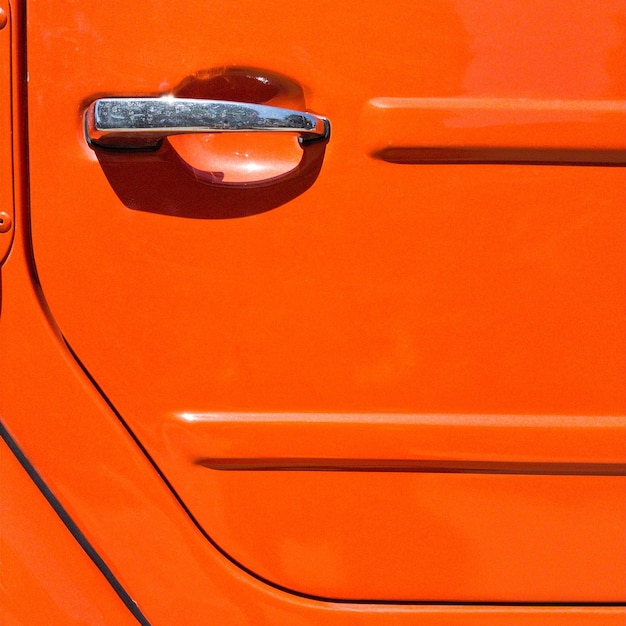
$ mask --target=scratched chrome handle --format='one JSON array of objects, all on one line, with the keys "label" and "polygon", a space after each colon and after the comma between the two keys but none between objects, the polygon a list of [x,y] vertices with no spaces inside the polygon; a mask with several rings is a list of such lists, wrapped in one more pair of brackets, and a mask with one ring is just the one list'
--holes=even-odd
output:
[{"label": "scratched chrome handle", "polygon": [[263,132],[283,132],[298,133],[302,144],[329,139],[330,125],[327,119],[309,113],[252,103],[167,97],[153,98],[104,98],[96,100],[87,108],[85,128],[87,142],[92,145],[110,148],[157,148],[164,137],[177,134],[202,133]]}]

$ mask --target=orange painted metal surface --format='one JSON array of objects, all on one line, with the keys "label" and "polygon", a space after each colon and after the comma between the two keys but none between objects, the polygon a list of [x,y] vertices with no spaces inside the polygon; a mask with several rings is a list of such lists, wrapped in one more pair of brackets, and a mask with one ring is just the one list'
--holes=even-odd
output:
[{"label": "orange painted metal surface", "polygon": [[444,98],[374,98],[365,105],[364,122],[372,156],[397,163],[447,162],[452,163],[500,163],[615,164],[626,164],[626,101],[513,98],[448,97]]},{"label": "orange painted metal surface", "polygon": [[0,620],[3,625],[36,624],[64,625],[71,624],[136,624],[135,620],[94,565],[72,537],[3,441],[0,441],[0,474],[1,478],[0,501],[0,550],[1,559],[0,580]]},{"label": "orange painted metal surface", "polygon": [[[17,246],[3,270],[3,308],[0,320],[0,374],[2,419],[68,511],[107,562],[153,624],[220,622],[224,624],[349,624],[442,626],[453,623],[492,626],[504,624],[562,626],[621,625],[626,617],[625,607],[444,606],[378,605],[323,602],[295,596],[258,581],[224,558],[202,535],[96,389],[67,350],[41,296],[30,261],[24,178],[18,177],[17,196],[19,211]],[[18,131],[17,160],[24,167],[24,156],[19,143],[25,137]]]},{"label": "orange painted metal surface", "polygon": [[[68,14],[41,0],[13,4],[27,11],[30,204],[23,177],[18,192],[20,240],[2,271],[2,419],[153,623],[363,623],[382,624],[623,623],[624,607],[533,607],[411,606],[410,602],[626,602],[624,532],[624,415],[626,184],[623,162],[622,120],[625,5],[619,2],[434,2],[375,5],[316,7],[327,19],[296,30],[282,2],[234,2],[218,21],[204,2],[187,2],[165,16],[152,1],[135,1],[121,21],[100,3],[84,3]],[[302,150],[299,170],[293,139],[250,146],[248,136],[221,144],[224,172],[202,152],[217,142],[173,142],[154,155],[120,155],[90,150],[83,140],[82,113],[96,96],[179,94],[189,88],[215,98],[222,78],[240,74],[268,80],[268,104],[291,102],[332,119],[333,135],[328,146]],[[444,99],[463,112],[458,134],[447,112],[437,128],[423,118],[413,127],[416,99]],[[430,147],[469,146],[476,164],[464,164],[468,153],[446,153],[447,164],[422,164],[423,128],[434,131]],[[242,154],[256,154],[266,172],[292,172],[284,179],[243,186]],[[407,600],[407,605],[353,604],[307,599],[297,593],[344,599]],[[402,103],[400,116],[381,119],[370,109],[380,101]],[[467,102],[516,102],[493,117],[488,107],[467,114]],[[26,162],[24,117],[17,118],[16,149],[22,167]],[[548,165],[560,151],[593,167]],[[252,97],[238,81],[232,97]],[[538,121],[527,110],[544,110]],[[148,461],[138,440],[164,476]]]},{"label": "orange painted metal surface", "polygon": [[[378,459],[384,469],[386,461],[395,460],[410,469],[413,462],[419,470],[419,461],[434,468],[438,464],[479,469],[482,461],[486,470],[490,465],[530,470],[535,467],[537,472],[569,474],[624,474],[626,467],[626,426],[622,417],[600,416],[463,415],[345,414],[216,413],[187,413],[174,416],[164,425],[164,436],[170,448],[174,448],[187,458],[205,462],[214,461],[214,466],[226,466],[230,460],[249,459],[253,465],[272,467],[271,460],[301,460],[303,464],[326,461],[329,468],[336,461],[341,469],[341,459],[352,459],[356,466]],[[350,436],[358,431],[359,437]]]},{"label": "orange painted metal surface", "polygon": [[0,101],[2,105],[0,110],[0,265],[10,250],[13,239],[13,211],[13,169],[11,135],[11,57],[12,53],[11,44],[11,11],[7,2],[0,2],[0,57],[4,60],[0,64]]}]

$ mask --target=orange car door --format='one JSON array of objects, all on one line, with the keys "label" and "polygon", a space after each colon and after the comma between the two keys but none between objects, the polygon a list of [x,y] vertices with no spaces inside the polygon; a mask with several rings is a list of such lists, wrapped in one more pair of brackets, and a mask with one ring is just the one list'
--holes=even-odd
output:
[{"label": "orange car door", "polygon": [[[626,220],[626,7],[622,1],[450,0],[293,4],[277,0],[228,2],[135,0],[112,12],[111,3],[29,1],[26,6],[30,212],[34,266],[49,311],[73,354],[179,497],[206,540],[250,575],[301,596],[346,601],[569,603],[626,602],[625,282]],[[329,119],[331,136],[303,142],[300,132],[276,132],[276,128],[172,135],[146,146],[146,132],[125,134],[129,141],[87,141],[84,118],[91,104],[111,97],[124,110],[131,98],[154,98],[170,104],[189,99],[269,106]]]}]

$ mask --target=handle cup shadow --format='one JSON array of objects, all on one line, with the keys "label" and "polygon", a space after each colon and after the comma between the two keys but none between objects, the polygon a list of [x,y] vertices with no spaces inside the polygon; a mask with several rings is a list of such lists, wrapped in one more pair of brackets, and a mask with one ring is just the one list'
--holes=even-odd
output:
[{"label": "handle cup shadow", "polygon": [[[158,150],[151,152],[117,151],[94,146],[94,151],[105,175],[121,202],[130,209],[180,217],[203,219],[224,219],[244,217],[265,212],[283,205],[306,191],[316,180],[320,172],[326,148],[326,140],[302,145],[301,161],[291,170],[279,176],[252,182],[223,183],[223,173],[218,171],[199,171],[183,159],[166,138]],[[286,142],[293,138],[283,137]]]}]

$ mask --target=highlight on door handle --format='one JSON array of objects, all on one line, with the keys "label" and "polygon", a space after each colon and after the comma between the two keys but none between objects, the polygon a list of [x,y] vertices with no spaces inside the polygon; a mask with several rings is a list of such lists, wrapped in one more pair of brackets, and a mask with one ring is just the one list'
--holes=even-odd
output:
[{"label": "highlight on door handle", "polygon": [[326,118],[308,113],[265,105],[241,102],[165,97],[102,98],[95,100],[88,108],[85,115],[85,134],[88,145],[114,149],[157,149],[165,136],[183,134],[251,132],[280,132],[298,133],[301,145],[328,140],[330,136],[330,123]]}]

